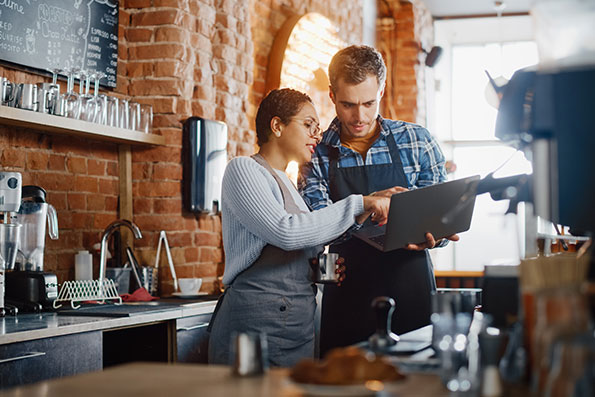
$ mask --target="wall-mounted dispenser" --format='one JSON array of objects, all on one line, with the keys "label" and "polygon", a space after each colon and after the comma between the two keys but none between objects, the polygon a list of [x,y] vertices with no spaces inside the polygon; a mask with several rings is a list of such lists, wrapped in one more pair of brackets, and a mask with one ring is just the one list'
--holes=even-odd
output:
[{"label": "wall-mounted dispenser", "polygon": [[227,164],[227,125],[223,122],[205,119],[198,117],[191,117],[184,122],[184,135],[183,142],[184,164],[183,174],[184,184],[184,207],[189,211],[196,213],[216,213],[220,210],[222,178]]}]

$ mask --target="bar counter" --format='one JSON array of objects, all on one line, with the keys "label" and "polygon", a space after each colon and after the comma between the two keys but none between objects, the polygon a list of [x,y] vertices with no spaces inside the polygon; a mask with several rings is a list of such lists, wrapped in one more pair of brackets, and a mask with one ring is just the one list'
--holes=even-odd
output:
[{"label": "bar counter", "polygon": [[[278,397],[297,397],[307,395],[303,389],[289,380],[287,369],[272,369],[262,376],[248,377],[237,377],[232,375],[230,367],[194,364],[179,364],[145,363],[138,362],[110,368],[102,371],[36,383],[32,385],[19,387],[5,391],[0,396],[8,396],[21,397],[25,396],[46,397],[81,396],[89,397],[122,396],[131,397],[136,396],[151,397],[174,396],[190,396],[194,395],[207,396]],[[391,384],[378,395],[421,396],[429,397],[436,396],[448,396],[449,392],[441,383],[438,376],[430,374],[409,374],[405,380]]]}]

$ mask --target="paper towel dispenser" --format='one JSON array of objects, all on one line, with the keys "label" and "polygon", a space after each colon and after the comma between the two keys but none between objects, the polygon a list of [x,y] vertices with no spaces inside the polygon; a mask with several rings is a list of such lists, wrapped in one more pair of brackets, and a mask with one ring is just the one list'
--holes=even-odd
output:
[{"label": "paper towel dispenser", "polygon": [[223,122],[205,119],[198,117],[191,117],[184,122],[183,152],[184,160],[183,178],[184,182],[184,207],[189,211],[196,213],[217,213],[220,209],[222,180],[227,162],[227,125]]}]

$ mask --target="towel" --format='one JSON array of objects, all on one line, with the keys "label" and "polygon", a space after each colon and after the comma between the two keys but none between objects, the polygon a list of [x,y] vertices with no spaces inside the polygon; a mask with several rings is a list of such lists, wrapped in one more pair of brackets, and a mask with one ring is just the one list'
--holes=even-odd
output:
[{"label": "towel", "polygon": [[139,302],[150,301],[160,299],[157,297],[155,297],[151,295],[150,294],[144,287],[142,287],[137,289],[131,294],[121,294],[120,296],[124,302]]}]

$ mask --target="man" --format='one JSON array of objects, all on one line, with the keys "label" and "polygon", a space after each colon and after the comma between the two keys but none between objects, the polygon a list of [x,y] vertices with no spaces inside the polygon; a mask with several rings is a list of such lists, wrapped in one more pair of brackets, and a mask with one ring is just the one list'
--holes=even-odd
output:
[{"label": "man", "polygon": [[[383,119],[379,114],[379,104],[384,92],[387,69],[379,52],[369,46],[350,46],[336,53],[329,66],[330,97],[335,106],[337,116],[326,131],[310,162],[301,168],[299,187],[301,194],[313,210],[322,208],[353,193],[389,196],[406,190],[446,181],[444,157],[437,143],[425,128],[411,123]],[[436,289],[433,269],[427,249],[436,246],[435,238],[428,232],[425,243],[409,244],[406,248],[384,253],[356,238],[335,245],[330,249],[345,258],[347,277],[341,286],[325,286],[322,307],[320,350],[321,356],[332,347],[349,345],[366,340],[376,330],[375,315],[370,305],[376,296],[390,296],[396,300],[396,308],[392,321],[392,331],[398,334],[429,324],[431,311],[431,292]],[[454,235],[447,238],[456,242],[458,236]]]}]

